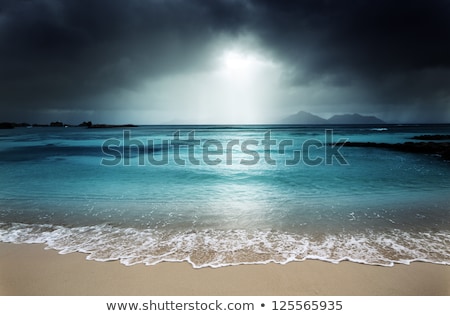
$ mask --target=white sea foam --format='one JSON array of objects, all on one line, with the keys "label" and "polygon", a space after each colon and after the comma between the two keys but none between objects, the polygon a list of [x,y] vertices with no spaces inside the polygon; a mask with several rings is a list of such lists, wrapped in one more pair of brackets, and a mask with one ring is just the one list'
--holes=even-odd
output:
[{"label": "white sea foam", "polygon": [[218,267],[243,264],[261,264],[272,262],[283,264],[292,261],[302,261],[308,259],[315,259],[337,263],[345,260],[374,265],[391,266],[395,263],[409,264],[414,261],[423,261],[441,264],[450,264],[450,252],[448,246],[450,239],[450,231],[418,233],[403,232],[399,230],[381,233],[369,231],[355,235],[346,234],[313,236],[292,234],[272,231],[212,230],[173,232],[146,229],[142,230],[131,228],[118,228],[108,225],[103,225],[69,228],[61,226],[12,223],[14,224],[0,224],[0,241],[15,243],[46,243],[48,248],[57,250],[62,254],[77,252],[87,253],[87,260],[105,261],[118,260],[125,265],[143,264],[152,265],[162,262],[188,261],[196,268],[207,267]]},{"label": "white sea foam", "polygon": [[386,131],[389,129],[387,128],[372,128],[369,130],[374,131]]}]

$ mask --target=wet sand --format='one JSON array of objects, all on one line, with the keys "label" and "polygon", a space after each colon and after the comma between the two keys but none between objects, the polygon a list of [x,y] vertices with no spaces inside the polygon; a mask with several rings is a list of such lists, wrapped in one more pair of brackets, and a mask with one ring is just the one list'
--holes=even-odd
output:
[{"label": "wet sand", "polygon": [[19,245],[0,242],[0,295],[174,295],[333,295],[450,295],[450,266],[417,262],[410,265],[396,265],[392,267],[373,266],[347,262],[336,264],[313,260],[285,264],[245,265],[217,268],[194,269],[189,263],[162,263],[154,266],[136,265],[127,267],[116,261],[110,262],[102,262],[88,261],[85,254],[78,253],[62,255],[53,250],[45,250],[45,245]]}]

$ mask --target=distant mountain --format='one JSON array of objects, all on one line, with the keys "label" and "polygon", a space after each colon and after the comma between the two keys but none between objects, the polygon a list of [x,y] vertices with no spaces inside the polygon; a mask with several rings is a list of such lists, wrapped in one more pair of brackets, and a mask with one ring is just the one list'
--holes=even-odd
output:
[{"label": "distant mountain", "polygon": [[386,124],[385,122],[378,118],[374,116],[364,116],[356,113],[354,114],[334,115],[334,116],[329,119],[328,118],[328,123],[331,124]]},{"label": "distant mountain", "polygon": [[385,122],[378,118],[374,116],[364,116],[357,113],[353,114],[335,115],[328,120],[304,111],[299,111],[298,113],[293,115],[289,116],[281,121],[282,124],[386,124]]},{"label": "distant mountain", "polygon": [[290,116],[282,120],[282,124],[327,124],[328,122],[327,120],[320,117],[304,111],[299,111],[298,113]]}]

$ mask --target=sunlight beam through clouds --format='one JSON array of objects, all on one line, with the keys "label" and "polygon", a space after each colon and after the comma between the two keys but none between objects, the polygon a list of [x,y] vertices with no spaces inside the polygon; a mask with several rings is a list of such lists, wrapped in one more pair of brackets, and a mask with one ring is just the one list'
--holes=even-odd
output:
[{"label": "sunlight beam through clouds", "polygon": [[[165,77],[160,80],[149,82],[146,87],[146,91],[139,97],[143,104],[147,103],[155,110],[159,108],[172,109],[178,112],[185,119],[176,121],[172,123],[203,123],[208,122],[214,124],[248,124],[265,122],[269,120],[271,115],[269,111],[274,102],[279,85],[279,80],[282,70],[281,65],[261,55],[246,49],[233,48],[226,49],[214,57],[213,67],[207,71],[196,73],[174,75]],[[165,117],[166,122],[170,123],[173,118]]]}]

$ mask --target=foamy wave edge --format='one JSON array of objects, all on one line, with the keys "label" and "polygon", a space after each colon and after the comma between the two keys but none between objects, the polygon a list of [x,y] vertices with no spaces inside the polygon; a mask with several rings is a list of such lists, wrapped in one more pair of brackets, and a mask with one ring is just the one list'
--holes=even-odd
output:
[{"label": "foamy wave edge", "polygon": [[371,231],[355,234],[322,235],[317,237],[276,231],[208,230],[177,232],[160,231],[148,229],[118,228],[107,224],[81,227],[68,227],[42,224],[0,223],[0,242],[34,244],[46,244],[48,249],[55,249],[61,254],[78,252],[87,254],[86,260],[105,261],[118,261],[127,266],[138,264],[153,265],[163,262],[188,262],[195,268],[211,267],[215,268],[246,264],[261,264],[274,263],[285,264],[289,262],[312,259],[336,263],[347,261],[371,265],[392,266],[397,263],[402,264],[409,264],[417,261],[437,264],[450,265],[450,231],[411,233],[397,230],[381,233]]}]

